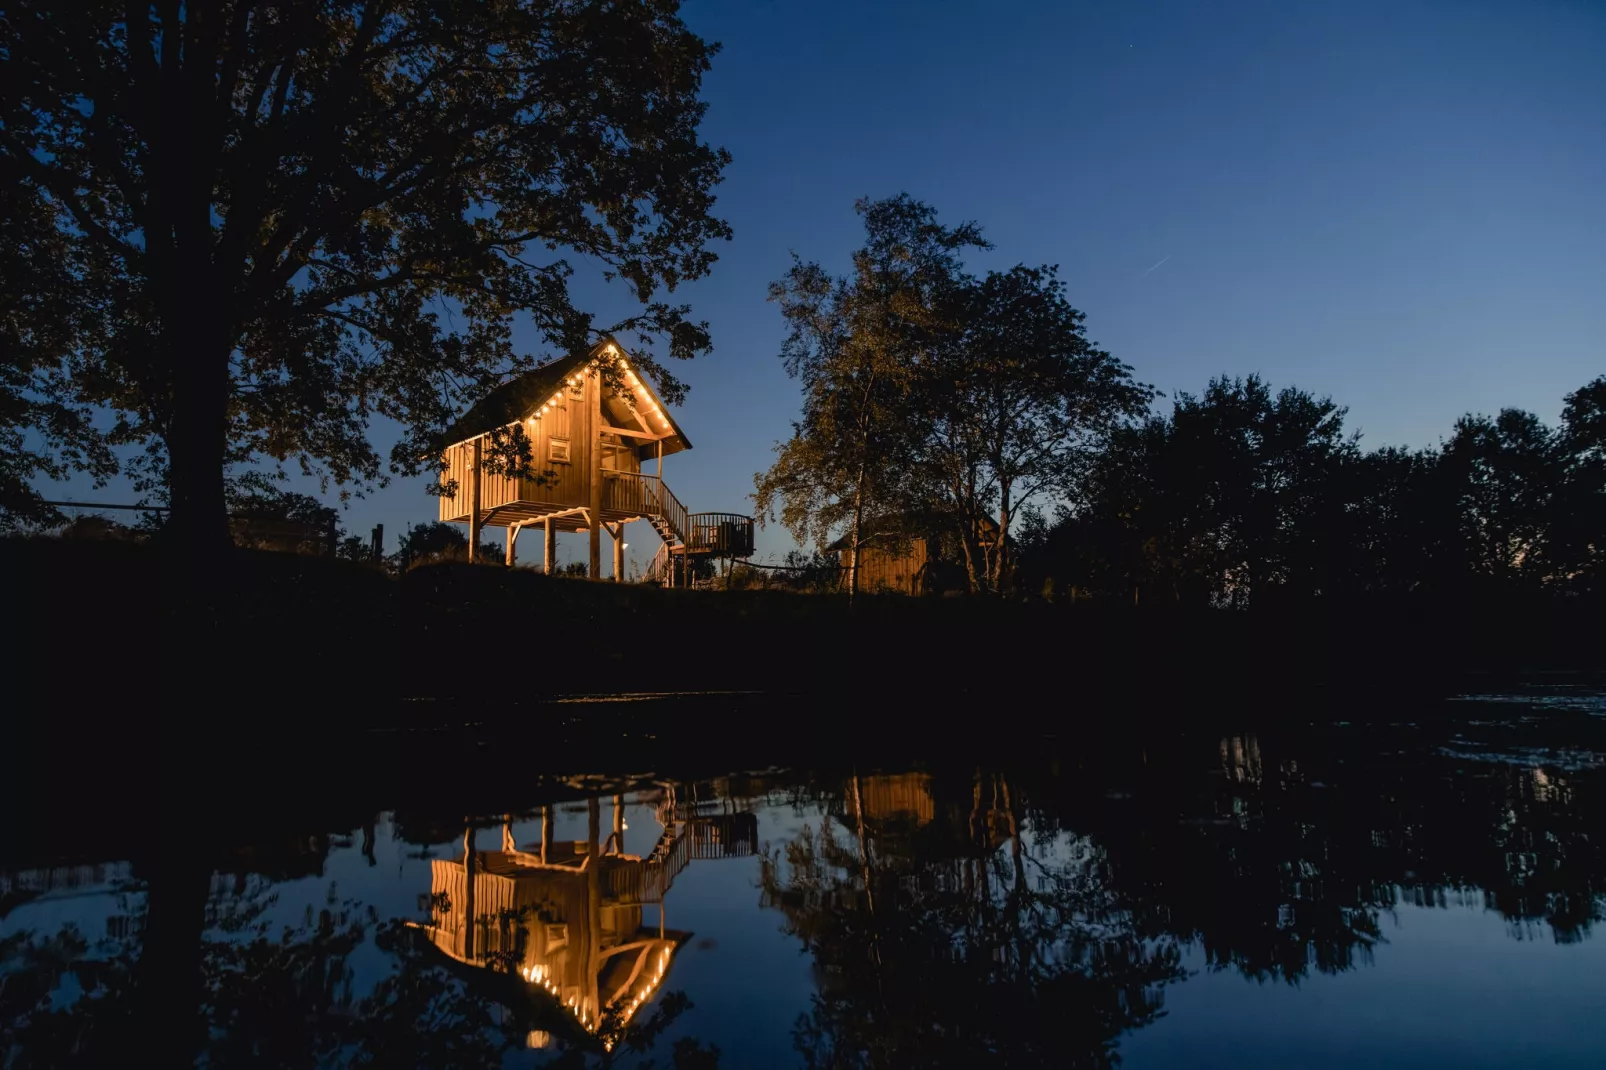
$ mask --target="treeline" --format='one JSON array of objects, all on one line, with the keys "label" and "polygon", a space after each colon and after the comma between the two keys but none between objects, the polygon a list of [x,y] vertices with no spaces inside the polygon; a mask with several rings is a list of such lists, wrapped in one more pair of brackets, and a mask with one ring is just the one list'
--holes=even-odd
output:
[{"label": "treeline", "polygon": [[1606,545],[1606,376],[1568,394],[1560,427],[1518,410],[1463,417],[1440,447],[1363,450],[1340,404],[1296,388],[1275,389],[1259,377],[1214,379],[1201,395],[1178,393],[1165,414],[1152,411],[1159,394],[1091,340],[1053,265],[1019,266],[978,276],[965,269],[964,254],[989,247],[975,223],[945,226],[930,206],[905,196],[858,203],[866,238],[840,277],[801,259],[770,290],[790,329],[780,356],[803,390],[802,413],[771,467],[755,477],[759,521],[779,519],[803,544],[844,547],[851,591],[860,587],[855,560],[864,548],[920,538],[958,567],[971,593],[1145,604],[1237,606],[1336,596],[1600,592]]},{"label": "treeline", "polygon": [[1367,451],[1344,427],[1346,409],[1293,387],[1275,391],[1258,377],[1213,379],[1202,395],[1178,394],[1168,412],[1114,428],[1090,460],[1074,499],[1051,524],[1039,521],[1023,530],[1021,589],[1056,599],[1088,598],[1146,603],[1238,606],[1328,597],[1451,596],[1548,592],[1569,597],[1601,592],[1606,551],[1606,376],[1566,396],[1560,425],[1552,428],[1531,412],[1505,408],[1498,416],[1464,415],[1441,445],[1420,449],[1388,447]]}]

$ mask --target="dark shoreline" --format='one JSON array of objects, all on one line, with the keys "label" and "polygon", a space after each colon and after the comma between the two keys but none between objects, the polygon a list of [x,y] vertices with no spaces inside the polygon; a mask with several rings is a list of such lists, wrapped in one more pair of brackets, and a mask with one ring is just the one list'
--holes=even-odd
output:
[{"label": "dark shoreline", "polygon": [[[138,754],[182,767],[189,759],[228,760],[265,749],[313,763],[320,747],[389,748],[374,732],[453,732],[468,724],[580,741],[607,706],[612,738],[652,728],[642,704],[576,701],[583,696],[666,695],[653,717],[682,700],[696,704],[702,734],[775,740],[760,753],[791,750],[787,737],[810,733],[872,741],[943,740],[962,749],[987,739],[1228,725],[1392,718],[1450,695],[1506,690],[1533,680],[1588,686],[1606,683],[1606,606],[1535,597],[1384,601],[1239,611],[1114,607],[883,595],[863,598],[851,612],[845,598],[771,591],[686,591],[548,577],[529,571],[445,563],[416,569],[397,579],[371,567],[320,558],[239,552],[186,595],[166,558],[144,545],[0,539],[0,570],[12,594],[12,752],[43,761]],[[744,710],[716,728],[721,704]]]}]

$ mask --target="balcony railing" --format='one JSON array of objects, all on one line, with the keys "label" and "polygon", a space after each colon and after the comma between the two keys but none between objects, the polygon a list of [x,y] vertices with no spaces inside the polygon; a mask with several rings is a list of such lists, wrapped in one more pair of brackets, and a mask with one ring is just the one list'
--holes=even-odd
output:
[{"label": "balcony railing", "polygon": [[664,519],[676,537],[685,543],[690,524],[685,507],[659,477],[643,473],[613,472],[606,474],[602,506],[606,510]]},{"label": "balcony railing", "polygon": [[736,514],[714,513],[700,513],[689,516],[690,537],[685,540],[690,552],[711,554],[722,557],[749,557],[754,551],[754,523],[751,517]]},{"label": "balcony railing", "polygon": [[689,553],[730,557],[748,557],[754,552],[754,523],[751,517],[736,514],[716,513],[688,514],[684,506],[659,477],[642,473],[624,472],[607,472],[604,485],[602,507],[609,512],[661,518]]}]

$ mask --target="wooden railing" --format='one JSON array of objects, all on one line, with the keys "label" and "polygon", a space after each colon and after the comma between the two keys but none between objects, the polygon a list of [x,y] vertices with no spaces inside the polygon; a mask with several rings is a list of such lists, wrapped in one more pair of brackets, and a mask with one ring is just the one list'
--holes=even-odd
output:
[{"label": "wooden railing", "polygon": [[602,507],[606,510],[663,518],[677,538],[686,543],[690,524],[685,507],[659,477],[643,473],[611,472],[605,477]]},{"label": "wooden railing", "polygon": [[690,551],[696,553],[710,553],[723,557],[749,557],[754,551],[754,520],[750,517],[736,514],[714,513],[700,513],[689,516],[690,537],[685,539]]},{"label": "wooden railing", "polygon": [[661,518],[689,553],[709,553],[725,557],[748,557],[754,552],[754,520],[750,517],[737,514],[715,513],[688,514],[684,506],[659,477],[642,473],[624,472],[608,472],[605,478],[602,507],[606,511]]},{"label": "wooden railing", "polygon": [[[600,872],[600,892],[605,899],[624,904],[661,903],[674,880],[685,868],[693,856],[693,838],[684,825],[665,832],[649,858],[643,861],[603,867]],[[716,854],[704,854],[696,857],[724,857]]]}]

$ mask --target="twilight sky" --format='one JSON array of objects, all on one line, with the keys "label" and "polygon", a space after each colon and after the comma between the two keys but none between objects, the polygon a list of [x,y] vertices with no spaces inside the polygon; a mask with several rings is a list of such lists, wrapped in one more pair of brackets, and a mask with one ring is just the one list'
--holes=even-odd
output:
[{"label": "twilight sky", "polygon": [[[936,206],[946,220],[976,219],[997,247],[976,268],[1056,262],[1095,339],[1163,391],[1199,390],[1214,373],[1254,373],[1334,396],[1369,445],[1435,443],[1461,412],[1522,406],[1554,421],[1565,393],[1606,372],[1606,6],[1590,0],[1298,3],[823,2],[819,0],[688,0],[683,14],[694,30],[724,46],[706,83],[706,137],[734,154],[717,206],[736,232],[710,277],[681,292],[712,325],[717,351],[678,370],[693,388],[677,417],[696,447],[665,462],[665,479],[692,511],[749,511],[752,478],[796,414],[798,394],[778,363],[782,321],[764,293],[794,251],[838,269],[861,236],[852,201],[905,191]],[[435,505],[419,480],[401,480],[348,508],[343,523],[360,534],[383,521],[390,547],[406,524],[434,519]],[[85,500],[133,501],[118,485],[98,492],[77,483],[60,491]],[[656,535],[633,524],[630,555],[644,565],[656,548]],[[620,297],[586,284],[576,294],[605,317]],[[759,534],[760,561],[792,545],[775,525]],[[583,558],[584,536],[562,537],[560,559]],[[539,537],[526,536],[520,558],[539,560]]]}]

